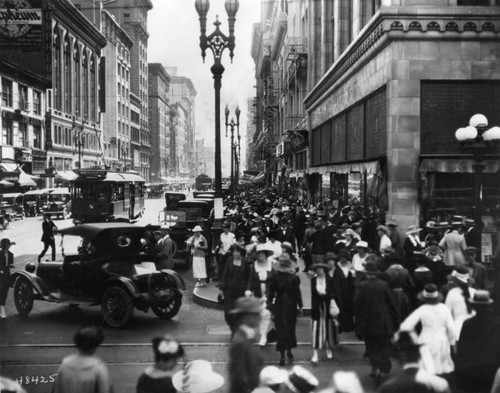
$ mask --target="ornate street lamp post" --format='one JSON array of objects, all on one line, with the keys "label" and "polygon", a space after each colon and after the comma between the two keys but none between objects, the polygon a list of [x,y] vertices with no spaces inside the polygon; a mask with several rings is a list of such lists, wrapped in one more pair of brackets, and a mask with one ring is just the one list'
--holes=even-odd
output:
[{"label": "ornate street lamp post", "polygon": [[211,68],[214,80],[215,98],[215,186],[214,215],[215,221],[214,226],[219,226],[223,217],[222,186],[221,155],[220,114],[220,97],[221,81],[224,68],[221,61],[222,55],[225,49],[229,49],[229,54],[232,62],[234,54],[235,40],[234,31],[234,27],[239,4],[239,0],[226,0],[225,8],[228,15],[229,33],[229,37],[222,33],[219,28],[221,23],[216,16],[215,29],[210,35],[206,36],[206,29],[207,15],[210,5],[209,0],[195,0],[195,8],[198,13],[200,22],[200,45],[202,57],[204,62],[206,55],[206,50],[209,49],[213,52],[214,62]]},{"label": "ornate street lamp post", "polygon": [[229,127],[231,131],[231,192],[234,193],[237,188],[237,171],[239,170],[238,165],[238,159],[236,149],[236,145],[234,141],[234,128],[237,127],[238,138],[239,140],[239,117],[241,112],[238,105],[235,111],[237,121],[235,122],[233,117],[230,122],[228,120],[230,112],[226,105],[225,112],[225,117],[226,135],[227,138],[228,134],[227,132]]},{"label": "ornate street lamp post", "polygon": [[[468,126],[457,130],[455,134],[456,139],[460,143],[462,151],[472,154],[474,162],[473,168],[475,172],[474,203],[474,213],[475,229],[478,233],[479,239],[481,239],[483,226],[482,218],[483,212],[483,201],[482,197],[483,191],[483,182],[482,175],[486,166],[484,160],[486,155],[498,152],[498,148],[500,141],[500,127],[495,126],[490,128],[488,125],[488,120],[483,114],[476,114],[470,118]],[[479,241],[478,248],[480,253],[479,257],[481,261],[481,241]]]}]

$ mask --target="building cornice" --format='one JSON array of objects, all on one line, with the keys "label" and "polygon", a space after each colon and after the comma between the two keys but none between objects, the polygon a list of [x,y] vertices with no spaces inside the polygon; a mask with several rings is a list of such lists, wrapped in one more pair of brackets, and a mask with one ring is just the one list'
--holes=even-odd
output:
[{"label": "building cornice", "polygon": [[429,41],[434,40],[438,41],[449,40],[472,41],[483,40],[500,41],[500,7],[474,7],[474,13],[466,12],[469,7],[448,7],[444,8],[428,7],[382,7],[375,15],[326,73],[311,90],[304,100],[305,107],[308,112],[312,111],[324,98],[326,94],[348,79],[391,42],[408,40]]},{"label": "building cornice", "polygon": [[52,13],[52,17],[63,24],[71,31],[77,33],[82,39],[86,39],[88,44],[94,44],[96,49],[101,49],[105,47],[107,43],[106,37],[73,5],[71,1],[67,0],[49,0],[48,5],[48,10]]}]

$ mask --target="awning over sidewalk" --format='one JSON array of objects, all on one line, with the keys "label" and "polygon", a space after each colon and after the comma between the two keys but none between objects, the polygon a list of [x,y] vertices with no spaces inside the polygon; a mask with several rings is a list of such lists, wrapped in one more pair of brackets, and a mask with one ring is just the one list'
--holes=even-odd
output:
[{"label": "awning over sidewalk", "polygon": [[19,185],[22,187],[36,187],[37,185],[33,178],[34,177],[30,175],[21,170],[20,174],[19,175]]},{"label": "awning over sidewalk", "polygon": [[68,181],[68,182],[76,179],[77,178],[77,174],[74,172],[70,170],[71,171],[57,171],[55,175],[56,180]]},{"label": "awning over sidewalk", "polygon": [[341,174],[352,173],[363,173],[366,171],[368,175],[377,175],[380,171],[380,163],[377,159],[376,161],[363,162],[353,163],[339,164],[335,164],[317,167],[311,167],[309,170],[310,174],[315,172],[324,175],[328,173],[337,173]]},{"label": "awning over sidewalk", "polygon": [[261,172],[251,181],[254,183],[264,183],[265,181],[265,177],[266,173],[265,172]]},{"label": "awning over sidewalk", "polygon": [[[474,161],[469,159],[447,159],[443,158],[441,159],[423,159],[420,164],[419,171],[422,174],[435,172],[436,173],[474,173]],[[500,172],[500,160],[484,160],[485,167],[484,172],[487,173],[495,173]]]}]

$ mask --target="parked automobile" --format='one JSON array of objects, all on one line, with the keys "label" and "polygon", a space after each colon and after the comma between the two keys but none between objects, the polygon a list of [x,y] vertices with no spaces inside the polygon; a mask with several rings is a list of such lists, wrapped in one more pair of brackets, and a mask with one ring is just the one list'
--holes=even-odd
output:
[{"label": "parked automobile", "polygon": [[40,190],[32,190],[24,193],[24,210],[26,216],[35,216],[41,213],[41,209],[44,204],[46,204],[48,197],[49,193],[49,189],[42,189]]},{"label": "parked automobile", "polygon": [[178,202],[181,201],[186,200],[186,196],[184,193],[172,192],[165,192],[165,196],[166,208],[169,210],[177,210],[178,208]]},{"label": "parked automobile", "polygon": [[1,194],[0,211],[0,215],[5,217],[8,221],[12,221],[18,219],[23,219],[25,215],[23,204],[23,193],[7,193],[5,194]]},{"label": "parked automobile", "polygon": [[126,223],[97,223],[93,224],[83,224],[58,231],[63,237],[64,243],[78,243],[77,252],[65,255],[63,246],[63,260],[55,262],[28,263],[25,269],[14,273],[11,277],[15,307],[21,316],[28,316],[33,307],[35,300],[74,305],[100,305],[104,320],[109,326],[118,328],[126,326],[133,316],[134,308],[146,312],[151,309],[158,318],[171,319],[178,313],[182,303],[182,290],[187,289],[183,280],[176,272],[169,270],[156,270],[154,262],[143,251],[142,241],[148,228]]},{"label": "parked automobile", "polygon": [[70,192],[68,188],[56,188],[52,189],[48,195],[46,203],[41,208],[43,217],[48,216],[64,219],[68,213],[67,210],[67,206],[70,201]]}]

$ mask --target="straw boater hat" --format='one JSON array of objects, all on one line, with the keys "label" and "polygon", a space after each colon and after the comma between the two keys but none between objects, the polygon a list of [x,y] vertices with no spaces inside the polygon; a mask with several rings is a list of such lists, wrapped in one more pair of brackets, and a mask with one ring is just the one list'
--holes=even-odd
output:
[{"label": "straw boater hat", "polygon": [[265,244],[258,244],[255,251],[258,253],[260,252],[264,252],[268,258],[269,257],[272,255],[273,255],[274,251],[271,249],[264,243]]},{"label": "straw boater hat", "polygon": [[208,393],[221,388],[224,384],[224,379],[221,375],[214,372],[210,362],[203,360],[194,360],[185,366],[184,370],[178,372],[173,376],[172,381],[175,388],[178,392],[187,393]]},{"label": "straw boater hat", "polygon": [[437,223],[434,221],[428,221],[426,224],[426,228],[436,229],[435,228],[437,227]]},{"label": "straw boater hat", "polygon": [[422,302],[428,304],[436,304],[441,303],[443,299],[443,295],[439,292],[436,285],[434,284],[427,284],[422,292],[417,295],[418,299]]},{"label": "straw boater hat", "polygon": [[466,267],[460,266],[459,266],[450,274],[449,278],[455,283],[460,285],[464,284],[468,285],[471,284],[471,278],[469,272],[469,271]]},{"label": "straw boater hat", "polygon": [[385,233],[386,235],[390,233],[389,229],[385,226],[383,225],[379,225],[377,228],[377,230],[379,230]]},{"label": "straw boater hat", "polygon": [[359,248],[361,248],[367,250],[369,249],[369,246],[367,242],[363,241],[360,241],[355,244],[354,249]]},{"label": "straw boater hat", "polygon": [[273,265],[274,270],[278,271],[279,272],[286,272],[290,273],[295,271],[296,265],[291,259],[290,255],[289,255],[285,253],[280,256],[278,260]]},{"label": "straw boater hat", "polygon": [[352,237],[356,237],[356,233],[353,229],[349,228],[345,231],[344,236],[348,236],[348,235]]},{"label": "straw boater hat", "polygon": [[197,225],[193,228],[193,230],[191,231],[196,232],[203,232],[203,228],[202,230],[201,226]]},{"label": "straw boater hat", "polygon": [[493,304],[493,300],[491,299],[489,291],[485,290],[476,290],[474,294],[473,298],[468,300],[471,305],[476,306],[487,306]]},{"label": "straw boater hat", "polygon": [[314,391],[318,387],[319,383],[317,379],[314,375],[304,368],[300,366],[294,366],[284,383],[292,392],[297,393],[309,393]]},{"label": "straw boater hat", "polygon": [[287,371],[274,366],[268,366],[264,367],[260,373],[259,380],[261,386],[271,386],[280,385],[285,382],[288,376],[288,372]]},{"label": "straw boater hat", "polygon": [[415,233],[419,233],[421,230],[422,229],[414,225],[413,225],[409,227],[408,228],[408,229],[406,233],[406,235],[414,234]]}]

